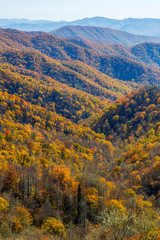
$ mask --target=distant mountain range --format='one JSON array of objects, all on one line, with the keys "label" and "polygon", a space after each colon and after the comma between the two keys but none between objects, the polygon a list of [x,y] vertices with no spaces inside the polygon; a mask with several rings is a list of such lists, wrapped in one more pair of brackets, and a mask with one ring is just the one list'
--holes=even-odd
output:
[{"label": "distant mountain range", "polygon": [[[0,81],[0,88],[4,91],[6,91],[11,94],[17,93],[21,89],[23,89],[21,95],[25,100],[32,99],[35,104],[38,100],[38,96],[44,99],[45,104],[49,102],[54,105],[56,112],[76,122],[81,119],[89,117],[93,113],[95,113],[103,108],[107,102],[114,101],[118,98],[138,87],[138,84],[134,83],[130,83],[116,79],[111,78],[101,71],[102,64],[99,63],[101,60],[99,55],[93,51],[68,42],[63,39],[54,36],[50,34],[42,33],[26,33],[15,30],[0,30]],[[151,75],[156,82],[157,78],[153,70],[152,75],[148,73],[151,78]],[[142,67],[142,72],[144,73],[149,70]],[[100,65],[100,67],[94,68],[94,63]],[[27,92],[29,92],[28,97],[26,97]],[[81,110],[81,114],[77,113]]]},{"label": "distant mountain range", "polygon": [[50,106],[53,104],[57,113],[74,121],[77,122],[81,119],[85,119],[103,108],[109,102],[113,102],[120,97],[127,93],[144,85],[159,85],[160,81],[160,64],[159,60],[160,50],[160,44],[154,43],[145,43],[136,45],[130,48],[118,44],[106,45],[93,43],[78,39],[68,39],[60,38],[51,34],[39,32],[23,32],[11,29],[0,29],[0,80],[1,78],[0,88],[10,94],[15,94],[20,91],[20,96],[34,104],[43,99],[43,106],[50,101]]},{"label": "distant mountain range", "polygon": [[[159,54],[159,45],[154,46],[153,43],[146,48],[142,44],[141,50],[141,56],[136,55],[136,46],[133,50],[124,47],[124,54],[114,54],[114,45],[112,49],[112,54],[104,54],[100,50],[98,54],[95,44],[91,50],[92,43],[89,48],[78,46],[77,44],[68,42],[63,39],[47,33],[26,33],[13,30],[0,30],[1,42],[0,46],[1,46],[0,54],[2,62],[7,62],[14,65],[21,65],[30,70],[35,70],[54,78],[59,79],[62,83],[62,78],[68,85],[67,74],[72,75],[71,70],[82,74],[81,68],[85,68],[85,74],[87,68],[91,67],[111,77],[128,82],[128,81],[135,82],[139,84],[159,84],[160,75],[158,59],[154,62]],[[64,76],[66,80],[62,77],[64,68],[64,65],[68,69]],[[145,63],[150,56],[151,61],[146,67]],[[78,81],[79,77],[74,72],[74,80]],[[55,60],[62,61],[67,61],[60,66],[60,62],[55,62]],[[92,94],[96,92],[97,86],[93,86],[95,91],[91,90]],[[75,88],[82,88],[82,83]],[[80,62],[87,65],[83,66],[80,66]],[[90,80],[93,81],[93,77],[91,73]],[[151,67],[156,64],[157,69]],[[116,47],[121,49],[121,44]],[[100,82],[97,77],[95,77],[96,81]],[[71,83],[72,76],[68,82]],[[147,60],[145,57],[147,50]],[[44,62],[48,62],[46,67]],[[100,49],[102,47],[105,45],[100,45]],[[57,71],[54,67],[57,66]],[[74,87],[75,83],[71,86]],[[45,58],[47,57],[51,58],[51,59]],[[104,97],[104,94],[100,95]],[[152,50],[150,54],[150,49]]]},{"label": "distant mountain range", "polygon": [[154,19],[150,18],[138,19],[131,18],[120,20],[112,19],[101,17],[94,17],[92,18],[87,18],[79,20],[73,21],[56,21],[38,20],[16,19],[0,19],[0,27],[5,28],[12,28],[24,31],[39,31],[50,32],[67,25],[92,26],[105,27],[111,28],[116,30],[127,31],[127,32],[139,35],[154,36],[160,36],[160,19]]},{"label": "distant mountain range", "polygon": [[147,42],[139,43],[143,41],[152,41],[159,38],[139,36],[120,31],[97,27],[72,26],[62,28],[56,31],[62,34],[64,38],[55,36],[55,32],[49,33],[38,31],[21,31],[14,29],[0,29],[0,214],[0,239],[29,239],[86,239],[95,240],[95,230],[97,239],[160,239],[159,211],[160,207],[160,43]]},{"label": "distant mountain range", "polygon": [[65,26],[57,30],[50,32],[53,34],[59,37],[67,38],[82,39],[93,43],[104,44],[110,44],[114,43],[117,44],[121,44],[125,46],[133,46],[133,45],[145,42],[149,42],[160,43],[160,37],[152,37],[146,36],[136,35],[129,33],[123,31],[115,30],[108,28],[97,27],[89,26]]}]

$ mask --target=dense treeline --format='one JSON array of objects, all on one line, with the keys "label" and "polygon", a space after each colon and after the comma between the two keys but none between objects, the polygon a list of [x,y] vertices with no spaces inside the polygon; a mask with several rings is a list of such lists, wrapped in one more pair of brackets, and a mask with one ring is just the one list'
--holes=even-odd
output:
[{"label": "dense treeline", "polygon": [[129,136],[133,136],[137,137],[142,135],[146,133],[159,119],[160,115],[160,91],[159,87],[147,88],[141,89],[136,92],[127,95],[123,98],[117,100],[115,104],[105,109],[102,115],[98,120],[93,120],[93,126],[92,128],[98,132],[103,132],[107,136],[112,135],[109,137],[114,138],[119,137],[126,140]]},{"label": "dense treeline", "polygon": [[[76,224],[82,224],[82,221],[77,214],[82,214],[82,212],[78,213],[77,198],[78,184],[81,189],[80,182],[83,186],[83,193],[79,200],[81,206],[85,191],[87,200],[85,200],[86,207],[85,220],[90,219],[94,222],[95,217],[91,210],[95,203],[96,207],[95,211],[101,208],[101,199],[96,188],[101,186],[101,179],[99,175],[94,179],[94,171],[96,176],[97,168],[102,168],[101,164],[106,158],[111,159],[113,155],[114,148],[110,141],[105,141],[104,135],[96,134],[88,128],[76,125],[62,117],[52,111],[48,112],[45,108],[38,107],[31,104],[16,96],[1,92],[0,100],[1,118],[0,127],[1,131],[0,158],[0,175],[1,179],[0,190],[2,198],[0,201],[0,212],[2,204],[2,221],[0,227],[0,233],[5,236],[9,236],[10,232],[19,233],[31,223],[25,215],[27,222],[23,222],[19,216],[27,213],[37,227],[41,227],[44,220],[48,217],[54,217],[62,219],[68,224],[71,221]],[[90,174],[86,174],[92,163],[93,169]],[[9,206],[16,202],[10,210]],[[8,203],[5,207],[5,198]],[[12,215],[12,219],[9,219],[10,214]],[[98,151],[103,148],[103,152]],[[92,182],[89,178],[93,178]]]},{"label": "dense treeline", "polygon": [[[131,93],[132,89],[138,88],[138,84],[113,79],[77,59],[80,55],[79,50],[83,59],[89,52],[75,44],[70,44],[63,40],[50,35],[39,33],[26,33],[10,30],[1,30],[0,83],[0,235],[1,239],[19,239],[34,240],[38,239],[99,240],[143,240],[155,240],[159,238],[160,224],[159,218],[160,198],[159,185],[160,153],[159,149],[160,135],[160,89],[156,87],[143,88]],[[103,60],[97,68],[103,67],[104,72],[108,67],[112,73],[114,64],[116,74],[121,74],[124,70],[133,76],[131,60],[128,64],[130,68],[126,69],[126,62],[119,57],[108,56],[112,61],[106,60],[105,56],[95,55]],[[141,65],[134,62],[137,74],[144,73]],[[59,60],[55,59],[55,53],[59,54],[59,48],[66,58]],[[146,82],[154,75],[152,69],[144,68],[151,72],[149,76],[143,75]],[[65,47],[74,60],[68,59]],[[121,70],[117,59],[121,60]],[[33,46],[33,39],[36,46],[36,51]],[[113,103],[111,103],[119,97],[123,97]],[[92,61],[94,57],[87,56]],[[55,44],[57,48],[54,54]],[[128,93],[125,97],[121,96]]]},{"label": "dense treeline", "polygon": [[88,48],[89,49],[100,54],[109,54],[126,57],[135,61],[142,63],[151,67],[158,68],[159,70],[160,64],[159,58],[160,54],[160,44],[158,43],[147,42],[135,45],[135,46],[130,47],[126,47],[122,45],[118,44],[109,44],[111,45],[99,44],[95,43],[87,42],[82,39],[67,38],[66,40],[69,42],[74,43],[82,47]]},{"label": "dense treeline", "polygon": [[[11,63],[15,65],[17,60],[17,55],[21,54],[17,52],[17,50],[26,51],[26,55],[28,51],[32,52],[36,50],[39,52],[34,52],[35,56],[39,53],[44,54],[53,59],[62,61],[67,60],[67,61],[76,60],[80,61],[98,70],[105,74],[109,75],[110,77],[119,79],[125,81],[132,81],[134,78],[134,81],[144,84],[149,83],[151,84],[158,83],[160,76],[159,70],[154,68],[148,67],[141,63],[141,56],[134,56],[134,51],[132,51],[128,54],[115,54],[115,52],[122,52],[118,50],[110,52],[113,54],[102,54],[106,52],[101,51],[97,53],[99,46],[96,47],[96,50],[90,49],[87,47],[82,47],[77,44],[66,41],[63,39],[54,36],[50,34],[38,33],[29,33],[27,34],[22,32],[10,30],[1,30],[0,33],[2,37],[1,48],[2,59],[4,62],[7,56],[7,61],[12,60]],[[31,55],[28,59],[28,57],[24,55],[23,63],[25,63],[25,58],[27,61],[31,58],[33,66],[35,67],[34,63],[34,59]],[[32,66],[27,65],[27,69]],[[13,55],[13,47],[15,52]],[[158,53],[158,47],[157,50]],[[10,49],[10,51],[7,50]],[[150,50],[147,51],[150,52]],[[145,53],[142,54],[145,55]]]},{"label": "dense treeline", "polygon": [[0,71],[1,80],[0,84],[3,91],[7,91],[11,94],[15,94],[28,101],[37,105],[44,106],[49,110],[52,111],[56,110],[56,112],[76,122],[81,119],[88,117],[95,112],[100,111],[104,107],[106,102],[105,100],[101,101],[97,98],[85,93],[81,91],[77,91],[76,89],[70,88],[65,84],[62,84],[49,77],[44,77],[29,71],[26,71],[21,69],[21,73],[10,65],[3,65]]},{"label": "dense treeline", "polygon": [[156,195],[157,205],[159,200],[159,183],[158,179],[159,175],[159,167],[160,153],[159,148],[160,134],[160,88],[154,87],[150,88],[141,89],[134,93],[130,94],[119,100],[113,105],[107,108],[103,114],[97,119],[91,119],[92,123],[92,129],[105,134],[114,144],[120,146],[122,151],[122,157],[116,160],[117,165],[113,169],[121,177],[124,173],[130,186],[136,183],[138,186],[134,188],[139,192],[144,191],[148,195]]},{"label": "dense treeline", "polygon": [[78,62],[80,61],[68,62],[60,62],[56,60],[51,59],[46,56],[34,51],[21,51],[9,50],[2,53],[3,57],[3,63],[7,62],[15,66],[22,67],[28,70],[34,71],[42,75],[48,76],[54,79],[59,82],[64,83],[71,87],[91,94],[103,98],[108,98],[114,99],[117,97],[116,94],[124,94],[131,90],[132,88],[138,86],[135,84],[128,84],[122,81],[117,80],[109,77],[90,67],[85,64]]},{"label": "dense treeline", "polygon": [[[1,131],[0,138],[0,176],[1,180],[0,189],[1,194],[0,201],[0,235],[6,237],[20,235],[27,239],[42,239],[48,236],[58,236],[63,239],[120,239],[133,237],[140,239],[145,236],[147,240],[153,235],[155,240],[159,235],[159,222],[158,218],[159,196],[159,122],[157,117],[150,119],[148,130],[142,127],[143,131],[140,135],[129,134],[126,143],[119,139],[124,138],[117,132],[118,137],[107,135],[113,143],[105,138],[104,134],[95,133],[90,128],[75,124],[54,112],[32,104],[16,96],[1,91],[0,101],[1,117],[0,127]],[[121,106],[126,101],[135,101],[146,96],[150,97],[150,105],[157,104],[157,97],[160,92],[158,88],[148,88],[128,96],[109,108],[115,111],[115,106]],[[143,99],[143,105],[138,107],[149,109]],[[26,237],[27,228],[31,236]],[[133,130],[137,131],[137,121]],[[84,228],[83,234],[80,228]]]}]

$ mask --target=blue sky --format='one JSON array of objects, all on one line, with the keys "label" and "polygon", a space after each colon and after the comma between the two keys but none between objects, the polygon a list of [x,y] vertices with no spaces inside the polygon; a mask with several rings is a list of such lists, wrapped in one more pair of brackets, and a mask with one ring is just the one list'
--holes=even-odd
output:
[{"label": "blue sky", "polygon": [[0,18],[18,18],[39,19],[56,20],[54,21],[61,20],[72,20],[81,19],[86,17],[101,16],[110,18],[121,19],[130,17],[137,18],[142,18],[146,17],[155,18],[160,18],[160,0],[77,0],[79,1],[73,0],[0,0]]}]

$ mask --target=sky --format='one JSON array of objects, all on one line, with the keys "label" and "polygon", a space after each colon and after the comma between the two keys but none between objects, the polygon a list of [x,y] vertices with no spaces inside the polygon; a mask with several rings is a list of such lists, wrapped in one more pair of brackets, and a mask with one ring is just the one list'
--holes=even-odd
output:
[{"label": "sky", "polygon": [[88,17],[100,16],[115,19],[122,19],[130,17],[137,18],[160,18],[160,0],[77,0],[17,0],[0,0],[0,18],[25,18],[35,20],[40,20],[38,19],[46,20],[50,20],[57,21],[62,20],[71,21]]}]

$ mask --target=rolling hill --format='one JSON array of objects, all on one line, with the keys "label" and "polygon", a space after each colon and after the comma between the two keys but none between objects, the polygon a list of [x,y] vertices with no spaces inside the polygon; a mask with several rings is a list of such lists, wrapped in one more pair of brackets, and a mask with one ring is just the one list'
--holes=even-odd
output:
[{"label": "rolling hill", "polygon": [[[147,43],[140,44],[130,48],[119,45],[99,45],[77,39],[63,39],[43,32],[24,32],[8,29],[0,29],[0,239],[54,239],[90,240],[101,239],[116,240],[125,239],[155,239],[159,236],[160,172],[160,87],[154,85],[160,84],[159,57],[159,44]],[[143,87],[148,84],[153,86]]]},{"label": "rolling hill", "polygon": [[159,110],[160,102],[160,87],[147,87],[149,88],[144,88],[137,90],[137,91],[127,95],[123,98],[116,101],[116,103],[107,108],[99,119],[94,122],[92,128],[98,132],[103,133],[107,136],[112,135],[114,138],[119,137],[123,139],[128,138],[131,136],[137,138],[144,134],[153,127],[157,123],[159,122],[160,114]]},{"label": "rolling hill", "polygon": [[153,42],[158,43],[160,42],[160,38],[159,37],[155,37],[143,36],[131,34],[127,32],[115,30],[109,28],[105,28],[90,26],[66,26],[51,32],[51,33],[59,37],[70,38],[74,38],[81,39],[95,43],[104,44],[113,44],[113,43],[117,44],[121,44],[125,46],[132,46],[139,43],[146,42]]},{"label": "rolling hill", "polygon": [[[1,206],[0,233],[2,237],[6,236],[6,232],[2,231],[7,225],[7,236],[25,237],[27,239],[43,239],[45,235],[47,240],[50,233],[44,231],[43,222],[61,217],[60,226],[64,224],[68,227],[63,229],[64,239],[72,237],[82,239],[86,236],[94,240],[95,232],[91,227],[85,226],[87,233],[82,233],[82,224],[95,224],[98,215],[104,214],[107,208],[109,214],[116,214],[116,219],[129,218],[129,222],[124,222],[124,229],[130,227],[130,219],[134,220],[138,225],[131,225],[136,230],[131,235],[137,237],[140,233],[146,236],[155,228],[154,233],[159,234],[158,222],[159,184],[159,172],[160,166],[159,147],[160,127],[159,108],[160,88],[149,88],[140,90],[124,97],[115,104],[109,107],[98,121],[105,118],[105,122],[101,122],[103,130],[107,137],[102,133],[97,133],[87,127],[76,124],[56,113],[52,108],[51,112],[45,107],[33,104],[16,95],[0,91],[0,178],[0,200]],[[147,231],[143,226],[144,216],[151,226]],[[77,219],[85,210],[85,217],[77,224]],[[83,207],[79,212],[79,198],[83,200]],[[100,237],[103,230],[103,225],[99,227],[101,231],[96,233]],[[112,233],[109,227],[108,240],[112,239]],[[120,228],[124,236],[130,237],[131,233],[127,234]],[[70,220],[76,228],[70,227]],[[98,224],[103,224],[101,217]],[[109,132],[104,131],[109,129],[109,123],[111,127]],[[141,218],[141,228],[139,228]]]},{"label": "rolling hill", "polygon": [[89,49],[99,54],[110,54],[119,56],[123,56],[133,60],[144,64],[151,67],[158,68],[159,68],[160,65],[159,60],[160,48],[160,44],[158,43],[146,42],[139,44],[137,44],[131,47],[127,47],[120,44],[109,44],[111,45],[100,44],[88,42],[84,40],[80,39],[70,38],[66,38],[67,41],[75,44]]},{"label": "rolling hill", "polygon": [[[118,98],[138,87],[137,83],[130,83],[109,77],[101,72],[83,62],[87,59],[87,50],[58,38],[48,34],[39,33],[35,34],[33,32],[28,34],[13,30],[1,30],[1,36],[0,65],[0,69],[1,81],[0,86],[3,91],[7,91],[11,94],[17,94],[24,99],[34,104],[39,104],[43,107],[47,105],[48,110],[55,109],[57,113],[62,115],[76,122],[82,119],[87,118],[97,111],[102,110],[106,103],[114,101]],[[71,56],[75,58],[81,57],[83,61],[72,60]],[[77,52],[76,56],[73,55],[73,51]]]},{"label": "rolling hill", "polygon": [[[159,84],[159,77],[160,73],[158,69],[151,68],[129,58],[112,54],[104,54],[98,53],[92,50],[85,47],[80,47],[79,45],[66,41],[63,39],[53,36],[50,34],[40,33],[36,33],[32,32],[28,34],[12,30],[1,30],[2,39],[1,42],[2,47],[1,50],[1,62],[9,61],[9,63],[16,65],[19,60],[19,64],[25,65],[26,69],[34,70],[30,68],[36,68],[36,64],[35,59],[41,67],[37,67],[38,71],[46,74],[52,77],[58,76],[57,72],[51,71],[51,61],[52,63],[56,60],[64,61],[65,60],[70,61],[70,65],[72,65],[72,61],[80,61],[101,72],[104,74],[109,75],[110,77],[125,81],[133,82],[133,79],[136,83],[143,84]],[[45,66],[45,62],[49,62],[48,66],[50,66],[47,71]],[[23,55],[26,51],[26,55],[23,60]],[[62,63],[59,62],[59,67]],[[43,58],[43,53],[45,55]],[[27,61],[29,61],[27,65]]]},{"label": "rolling hill", "polygon": [[92,125],[92,129],[100,133],[104,133],[109,140],[111,140],[114,145],[122,147],[122,155],[117,156],[116,167],[112,166],[112,174],[118,174],[118,176],[126,179],[126,183],[134,190],[140,194],[144,193],[146,197],[151,196],[155,196],[156,201],[159,201],[158,190],[159,192],[159,177],[160,155],[159,147],[160,131],[160,88],[156,87],[150,87],[146,88],[142,88],[137,91],[127,95],[121,99],[120,99],[114,104],[106,108],[102,114],[93,118],[87,123]]}]

